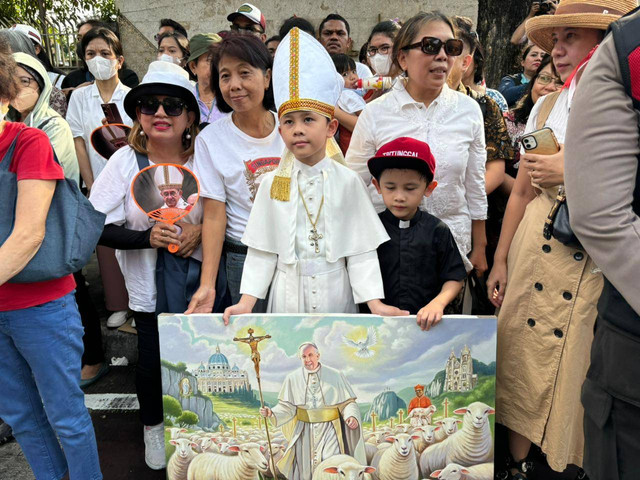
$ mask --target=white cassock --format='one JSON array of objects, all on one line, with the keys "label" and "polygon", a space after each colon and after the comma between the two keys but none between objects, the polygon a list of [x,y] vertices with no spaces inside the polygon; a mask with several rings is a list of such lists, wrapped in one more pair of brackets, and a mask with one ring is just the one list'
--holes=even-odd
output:
[{"label": "white cassock", "polygon": [[[356,304],[385,297],[376,248],[389,239],[374,209],[362,180],[351,170],[327,157],[312,168],[295,159],[291,176],[290,201],[285,202],[269,198],[275,171],[265,175],[258,191],[242,241],[249,248],[244,266],[240,292],[265,299],[271,285],[267,311],[273,313],[357,313]],[[318,234],[323,236],[318,241],[319,252],[310,238],[313,227],[298,191],[299,186],[313,221],[321,210],[316,226]]]},{"label": "white cassock", "polygon": [[[277,427],[284,426],[283,431],[289,442],[283,458],[277,465],[279,470],[290,480],[311,480],[314,468],[321,462],[334,455],[347,454],[352,456],[363,465],[366,465],[366,457],[362,435],[360,410],[356,402],[356,396],[345,377],[340,371],[321,364],[315,371],[310,371],[303,367],[287,375],[279,395],[279,402],[273,409],[272,423]],[[352,431],[343,421],[353,416],[358,422],[358,427]]]}]

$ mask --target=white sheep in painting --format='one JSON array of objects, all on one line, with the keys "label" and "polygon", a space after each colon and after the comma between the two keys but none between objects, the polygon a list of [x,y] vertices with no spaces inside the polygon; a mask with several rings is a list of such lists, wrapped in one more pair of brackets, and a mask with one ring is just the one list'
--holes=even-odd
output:
[{"label": "white sheep in painting", "polygon": [[179,438],[179,434],[188,432],[187,431],[187,429],[183,428],[172,427],[168,428],[165,428],[166,431],[170,433],[170,438],[173,439]]},{"label": "white sheep in painting", "polygon": [[367,463],[371,463],[372,460],[378,450],[378,446],[372,443],[366,442],[365,441],[364,448],[365,446],[365,451],[366,459]]},{"label": "white sheep in painting", "polygon": [[442,427],[435,430],[435,443],[438,443],[444,440],[444,439],[458,431],[458,425],[463,422],[459,418],[448,417],[437,421],[436,420],[435,425]]},{"label": "white sheep in painting", "polygon": [[422,427],[418,427],[414,430],[414,434],[419,436],[420,438],[414,441],[414,447],[418,456],[430,445],[436,443],[435,437],[436,433],[435,432],[438,427],[434,425],[429,425]]},{"label": "white sheep in painting", "polygon": [[415,408],[411,410],[408,417],[410,420],[410,424],[415,427],[420,426],[431,424],[431,419],[432,415],[436,412],[436,408],[433,404],[428,407],[424,408]]},{"label": "white sheep in painting", "polygon": [[[284,445],[274,444],[272,442],[272,447],[274,462],[276,465],[276,470],[279,461],[283,458],[286,448]],[[272,463],[270,459],[270,452],[267,445],[266,447],[265,456],[267,460],[268,468],[264,474],[264,478],[274,478],[272,471]],[[264,442],[258,442],[262,444]]]},{"label": "white sheep in painting", "polygon": [[247,443],[242,445],[229,447],[230,450],[237,452],[237,456],[226,456],[221,454],[211,453],[203,453],[196,456],[189,466],[187,480],[259,480],[259,472],[265,473],[267,469],[267,461],[264,455],[264,448],[257,444],[253,443]]},{"label": "white sheep in painting", "polygon": [[451,463],[444,468],[445,469],[433,471],[430,476],[439,480],[493,480],[494,476],[494,463],[485,463],[477,465],[465,467],[455,463]]},{"label": "white sheep in painting", "polygon": [[376,452],[378,451],[379,445],[389,446],[389,443],[386,443],[385,439],[391,434],[386,431],[377,431],[369,433],[366,437],[365,445],[364,444],[367,463],[370,464]]},{"label": "white sheep in painting", "polygon": [[175,446],[175,450],[168,462],[167,467],[167,480],[187,480],[187,476],[188,468],[191,462],[196,455],[196,453],[191,449],[197,447],[197,444],[187,439],[170,439],[169,443]]},{"label": "white sheep in painting", "polygon": [[399,423],[401,424],[397,424],[394,428],[394,432],[397,433],[411,433],[411,430],[417,425],[414,425],[406,423]]},{"label": "white sheep in painting", "polygon": [[200,453],[204,453],[208,452],[211,453],[220,453],[220,450],[218,446],[215,442],[211,437],[205,436],[207,437],[199,437],[196,443],[198,444]]},{"label": "white sheep in painting", "polygon": [[365,442],[367,443],[371,443],[376,445],[379,444],[384,441],[384,440],[389,434],[389,432],[379,430],[379,431],[368,433],[365,437]]},{"label": "white sheep in painting", "polygon": [[386,441],[392,444],[389,448],[379,450],[374,457],[372,461],[372,466],[377,469],[373,476],[380,480],[418,480],[418,469],[413,441],[420,437],[416,435],[398,434],[398,435],[387,437]]},{"label": "white sheep in painting", "polygon": [[443,468],[450,463],[457,463],[463,466],[474,465],[490,461],[493,454],[493,442],[489,422],[489,415],[494,414],[495,410],[491,407],[481,402],[473,402],[468,407],[455,410],[455,414],[464,414],[462,429],[447,438],[440,443],[429,446],[422,454],[420,458],[420,469],[425,478],[433,472]]},{"label": "white sheep in painting", "polygon": [[335,455],[321,462],[316,468],[313,473],[312,480],[371,480],[370,474],[374,472],[375,468],[368,466],[364,466],[358,463],[356,459],[348,455]]}]

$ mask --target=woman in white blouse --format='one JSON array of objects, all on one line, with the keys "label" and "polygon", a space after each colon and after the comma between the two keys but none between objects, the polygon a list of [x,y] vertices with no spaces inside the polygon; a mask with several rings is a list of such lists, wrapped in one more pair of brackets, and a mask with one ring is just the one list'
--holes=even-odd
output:
[{"label": "woman in white blouse", "polygon": [[453,234],[468,271],[475,268],[480,276],[486,269],[486,246],[485,223],[487,216],[487,200],[485,190],[485,170],[486,156],[482,113],[477,103],[473,99],[450,89],[445,82],[454,62],[454,57],[461,53],[461,41],[455,38],[453,25],[447,17],[436,12],[418,14],[407,21],[397,35],[393,49],[394,62],[404,73],[389,93],[368,104],[359,118],[346,157],[347,164],[359,173],[369,188],[377,211],[384,211],[384,204],[372,184],[367,162],[383,144],[402,136],[416,138],[429,144],[436,160],[435,180],[439,183],[431,197],[423,199],[422,208],[445,222]]},{"label": "woman in white blouse", "polygon": [[[124,62],[122,45],[114,33],[107,28],[99,27],[92,29],[83,36],[81,46],[81,53],[95,80],[93,84],[74,90],[70,98],[66,119],[71,129],[81,176],[88,190],[92,188],[94,182],[108,162],[91,145],[91,132],[101,126],[105,116],[101,104],[115,104],[124,124],[132,125],[132,121],[123,108],[123,101],[130,88],[120,82],[118,73]],[[127,293],[124,280],[116,259],[114,250],[103,246],[98,246],[96,250],[104,291],[106,308],[112,313],[107,321],[107,327],[116,328],[125,323],[127,316]]]}]

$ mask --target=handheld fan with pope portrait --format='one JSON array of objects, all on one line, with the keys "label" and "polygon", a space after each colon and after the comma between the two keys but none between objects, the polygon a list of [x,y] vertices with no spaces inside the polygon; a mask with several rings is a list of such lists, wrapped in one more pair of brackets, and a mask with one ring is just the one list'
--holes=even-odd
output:
[{"label": "handheld fan with pope portrait", "polygon": [[[199,183],[193,172],[184,166],[173,164],[156,164],[142,169],[135,177],[131,186],[132,196],[137,206],[154,221],[174,225],[178,229],[177,233],[181,234],[181,228],[175,223],[188,215],[199,199]],[[176,253],[180,247],[175,244],[170,244],[168,250],[172,253]]]}]

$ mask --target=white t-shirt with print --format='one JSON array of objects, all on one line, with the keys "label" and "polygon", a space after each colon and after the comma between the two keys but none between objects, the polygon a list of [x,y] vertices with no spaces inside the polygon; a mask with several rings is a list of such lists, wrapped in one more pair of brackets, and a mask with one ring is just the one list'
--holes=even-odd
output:
[{"label": "white t-shirt with print", "polygon": [[[66,119],[69,124],[74,138],[80,137],[84,140],[95,182],[108,161],[93,148],[91,142],[91,133],[97,128],[102,126],[102,120],[105,116],[101,106],[104,102],[95,83],[74,90],[70,98]],[[133,126],[133,121],[125,112],[123,105],[124,98],[131,89],[119,81],[109,103],[115,103],[125,125]]]},{"label": "white t-shirt with print", "polygon": [[[105,225],[113,224],[121,225],[131,230],[146,231],[156,223],[137,206],[131,192],[131,185],[140,170],[134,150],[127,146],[115,152],[92,187],[89,199],[95,209],[107,215]],[[129,309],[139,312],[155,312],[156,302],[156,282],[155,278],[157,254],[156,249],[116,250],[116,256],[122,272],[129,297]],[[202,224],[202,207],[199,201],[182,221],[197,224]],[[202,260],[201,245],[191,256],[198,260]],[[193,171],[193,157],[183,165]],[[152,161],[148,165],[154,165]]]},{"label": "white t-shirt with print", "polygon": [[276,124],[272,132],[265,138],[255,138],[243,133],[233,122],[231,113],[204,128],[196,138],[194,167],[196,175],[200,183],[200,196],[226,203],[227,226],[226,234],[235,240],[241,241],[262,175],[276,168],[284,151],[285,145],[278,131],[278,121],[273,113]]}]

